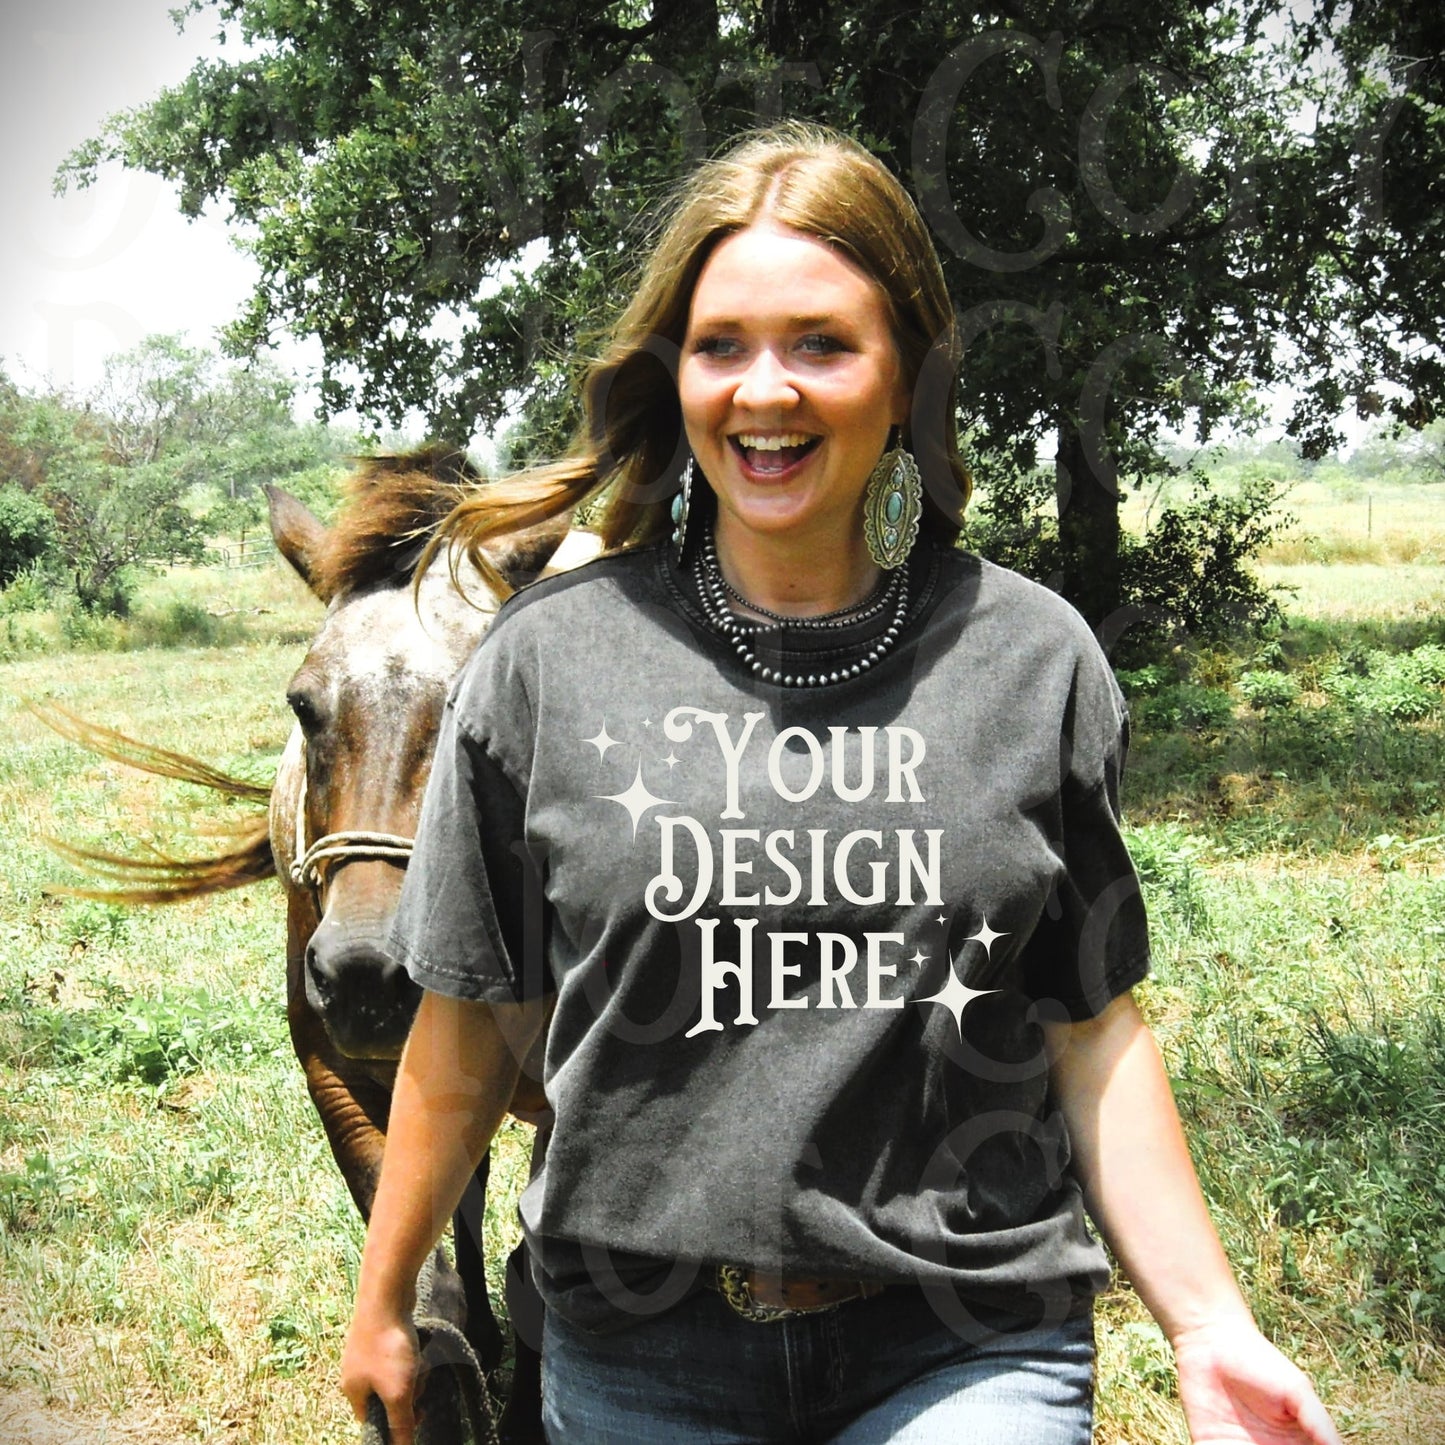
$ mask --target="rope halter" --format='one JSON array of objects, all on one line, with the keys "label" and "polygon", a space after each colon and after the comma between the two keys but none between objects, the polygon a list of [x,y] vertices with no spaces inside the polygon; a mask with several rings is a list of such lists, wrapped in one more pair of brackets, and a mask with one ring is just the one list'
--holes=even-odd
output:
[{"label": "rope halter", "polygon": [[311,889],[319,894],[326,870],[339,861],[366,858],[393,861],[405,866],[413,852],[414,842],[412,838],[384,832],[360,830],[343,830],[323,835],[307,846],[305,839],[307,780],[303,761],[302,780],[296,808],[294,858],[290,871],[291,880],[298,887]]}]

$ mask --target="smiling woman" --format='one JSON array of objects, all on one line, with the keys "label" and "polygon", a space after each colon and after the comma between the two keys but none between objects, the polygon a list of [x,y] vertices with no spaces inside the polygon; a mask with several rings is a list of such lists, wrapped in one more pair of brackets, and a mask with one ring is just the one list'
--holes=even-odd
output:
[{"label": "smiling woman", "polygon": [[401,1064],[342,1377],[358,1414],[375,1391],[401,1444],[411,1441],[417,1365],[410,1284],[503,1112],[522,1056],[549,1017],[544,1084],[556,1123],[521,1211],[545,1314],[543,1419],[547,1440],[595,1445],[996,1440],[1082,1445],[1092,1434],[1092,1304],[1110,1272],[1086,1207],[1176,1347],[1182,1396],[1196,1440],[1328,1445],[1338,1438],[1308,1383],[1253,1326],[1206,1214],[1155,1046],[1129,994],[1148,971],[1147,928],[1117,815],[1126,715],[1107,663],[1082,619],[1056,595],[955,549],[968,482],[957,452],[953,400],[956,336],[938,262],[913,202],[877,160],[840,135],[790,125],[753,137],[699,171],[678,198],[605,354],[583,386],[587,421],[571,455],[491,489],[452,517],[450,539],[474,557],[496,529],[557,514],[598,491],[605,556],[507,603],[451,693],[391,944],[426,992]]},{"label": "smiling woman", "polygon": [[908,419],[909,399],[901,358],[891,333],[886,296],[864,271],[834,248],[789,228],[762,221],[723,240],[706,260],[693,294],[677,383],[688,443],[717,501],[715,540],[725,579],[764,616],[770,608],[800,616],[839,609],[867,597],[879,573],[866,549],[862,524],[864,490],[892,429]]}]

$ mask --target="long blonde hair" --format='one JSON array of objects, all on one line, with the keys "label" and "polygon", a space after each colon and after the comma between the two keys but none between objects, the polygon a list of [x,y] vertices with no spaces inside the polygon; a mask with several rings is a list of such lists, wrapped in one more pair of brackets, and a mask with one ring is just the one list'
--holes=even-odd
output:
[{"label": "long blonde hair", "polygon": [[609,550],[650,542],[670,529],[669,508],[688,455],[676,386],[677,365],[694,288],[704,263],[721,239],[765,219],[795,229],[838,249],[876,281],[886,296],[894,337],[913,396],[912,415],[902,438],[917,458],[925,483],[924,531],[946,542],[956,538],[971,485],[958,451],[955,417],[957,342],[953,313],[935,250],[918,210],[897,180],[859,144],[828,128],[789,122],[750,134],[728,152],[703,164],[681,187],[662,219],[661,235],[642,266],[634,295],[581,383],[584,418],[565,457],[483,487],[450,516],[437,541],[470,558],[494,586],[501,583],[481,551],[491,537],[574,509],[603,491],[591,523]]}]

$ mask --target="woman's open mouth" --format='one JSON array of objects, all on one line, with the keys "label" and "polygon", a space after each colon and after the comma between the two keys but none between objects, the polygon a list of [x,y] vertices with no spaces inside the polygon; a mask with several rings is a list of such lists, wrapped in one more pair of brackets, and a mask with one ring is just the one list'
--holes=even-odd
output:
[{"label": "woman's open mouth", "polygon": [[781,475],[803,460],[818,444],[820,438],[800,433],[773,435],[741,433],[730,436],[729,442],[749,472],[764,475]]}]

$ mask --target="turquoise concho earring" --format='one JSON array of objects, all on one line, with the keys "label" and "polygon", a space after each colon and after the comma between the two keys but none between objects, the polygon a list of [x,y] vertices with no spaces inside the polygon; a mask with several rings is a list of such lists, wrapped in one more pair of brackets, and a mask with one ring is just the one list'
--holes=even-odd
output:
[{"label": "turquoise concho earring", "polygon": [[685,549],[694,475],[694,460],[689,456],[682,473],[680,489],[672,500],[670,514],[673,525],[671,540],[676,561],[681,565]]},{"label": "turquoise concho earring", "polygon": [[870,475],[864,498],[864,537],[870,557],[880,569],[893,570],[904,563],[917,537],[922,513],[922,488],[920,472],[912,455],[902,445],[884,453]]}]

